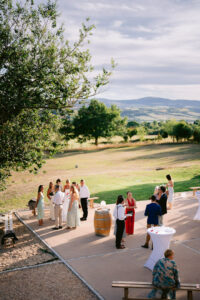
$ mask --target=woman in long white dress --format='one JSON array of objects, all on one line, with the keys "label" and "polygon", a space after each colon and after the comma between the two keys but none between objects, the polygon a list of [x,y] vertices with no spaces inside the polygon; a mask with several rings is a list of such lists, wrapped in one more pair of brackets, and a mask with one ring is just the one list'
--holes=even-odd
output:
[{"label": "woman in long white dress", "polygon": [[44,197],[43,193],[44,189],[43,185],[40,185],[38,189],[38,193],[36,205],[37,209],[38,216],[37,216],[39,224],[39,226],[42,226],[43,225],[44,211]]},{"label": "woman in long white dress", "polygon": [[65,222],[67,221],[68,207],[69,207],[70,199],[70,189],[71,185],[70,184],[70,180],[68,179],[67,178],[66,183],[63,189],[64,195],[65,193],[64,200],[62,214],[62,221]]},{"label": "woman in long white dress", "polygon": [[73,228],[74,229],[78,226],[80,226],[80,222],[79,207],[80,200],[79,198],[79,194],[76,188],[72,184],[70,191],[71,189],[70,202],[67,217],[67,229]]},{"label": "woman in long white dress", "polygon": [[167,177],[168,182],[166,186],[168,190],[168,200],[167,198],[168,205],[168,209],[172,209],[172,204],[174,196],[174,183],[171,177],[172,176],[168,174],[167,176],[166,174],[166,179]]}]

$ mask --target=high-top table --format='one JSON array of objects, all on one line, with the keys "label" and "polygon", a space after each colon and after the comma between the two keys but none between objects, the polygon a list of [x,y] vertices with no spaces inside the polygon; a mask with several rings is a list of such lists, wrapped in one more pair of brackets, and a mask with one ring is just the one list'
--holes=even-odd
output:
[{"label": "high-top table", "polygon": [[200,190],[200,187],[190,187],[190,188],[193,192],[193,196],[195,196],[195,193],[198,191],[196,190]]},{"label": "high-top table", "polygon": [[176,230],[172,228],[163,226],[157,227],[152,227],[147,230],[152,240],[153,244],[153,250],[151,254],[146,262],[144,266],[152,271],[157,261],[163,257],[164,255],[165,250],[169,248],[170,242],[172,238],[173,235],[175,234]]},{"label": "high-top table", "polygon": [[98,197],[92,197],[87,199],[90,201],[90,205],[89,203],[90,207],[90,208],[94,208],[94,200],[96,200],[100,198]]},{"label": "high-top table", "polygon": [[198,191],[196,191],[195,194],[196,198],[198,199],[199,205],[196,213],[193,219],[194,220],[200,220],[200,190]]}]

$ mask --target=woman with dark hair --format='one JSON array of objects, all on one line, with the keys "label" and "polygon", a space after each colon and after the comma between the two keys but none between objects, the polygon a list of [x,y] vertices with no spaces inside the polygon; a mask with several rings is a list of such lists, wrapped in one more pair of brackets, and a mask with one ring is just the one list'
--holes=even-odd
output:
[{"label": "woman with dark hair", "polygon": [[47,196],[50,201],[50,219],[54,221],[55,220],[54,211],[53,199],[54,193],[54,187],[53,182],[50,182],[49,185],[49,187],[47,191]]},{"label": "woman with dark hair", "polygon": [[114,210],[113,215],[116,221],[116,248],[119,249],[123,249],[126,247],[122,245],[121,244],[122,238],[125,226],[125,209],[123,205],[124,203],[124,199],[122,195],[119,195],[117,199],[116,205]]},{"label": "woman with dark hair", "polygon": [[132,197],[132,193],[130,192],[131,191],[127,192],[127,199],[125,201],[126,210],[126,214],[132,214],[128,217],[127,217],[125,222],[126,232],[128,235],[132,235],[134,233],[134,229],[135,213],[135,208],[137,208],[136,204],[136,200]]},{"label": "woman with dark hair", "polygon": [[174,196],[174,183],[172,179],[170,174],[169,174],[167,175],[166,176],[166,177],[168,181],[168,184],[167,182],[166,186],[168,190],[168,199],[167,199],[169,207],[168,205],[168,209],[172,209],[172,204]]},{"label": "woman with dark hair", "polygon": [[38,217],[39,226],[43,225],[44,209],[44,197],[43,192],[44,188],[43,185],[40,185],[38,189],[38,193],[36,205],[38,214],[37,219]]},{"label": "woman with dark hair", "polygon": [[61,179],[58,178],[56,181],[56,185],[59,185],[59,190],[62,191],[63,187],[62,189]]},{"label": "woman with dark hair", "polygon": [[79,194],[76,187],[72,185],[71,184],[70,192],[71,190],[70,198],[71,198],[68,211],[67,218],[67,229],[73,228],[74,229],[78,226],[80,226],[79,206],[80,198],[79,199]]}]

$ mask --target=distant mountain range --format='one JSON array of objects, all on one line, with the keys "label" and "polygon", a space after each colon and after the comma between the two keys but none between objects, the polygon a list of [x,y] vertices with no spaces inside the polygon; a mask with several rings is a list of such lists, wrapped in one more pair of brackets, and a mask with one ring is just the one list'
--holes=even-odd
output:
[{"label": "distant mountain range", "polygon": [[200,119],[200,101],[194,100],[171,100],[166,98],[147,97],[133,100],[113,100],[101,98],[97,99],[102,102],[109,107],[114,104],[118,106],[122,110],[121,116],[127,116],[129,120],[134,120],[139,122],[146,121],[161,120],[165,120],[173,118],[178,120],[183,119],[192,122],[197,119]]},{"label": "distant mountain range", "polygon": [[193,107],[200,108],[200,100],[172,100],[165,98],[164,98],[144,97],[144,98],[129,100],[113,100],[101,98],[98,100],[102,102],[106,105],[109,106],[113,104],[115,104],[119,107],[122,108],[126,107],[139,106],[160,106],[177,107],[181,108],[188,107]]}]

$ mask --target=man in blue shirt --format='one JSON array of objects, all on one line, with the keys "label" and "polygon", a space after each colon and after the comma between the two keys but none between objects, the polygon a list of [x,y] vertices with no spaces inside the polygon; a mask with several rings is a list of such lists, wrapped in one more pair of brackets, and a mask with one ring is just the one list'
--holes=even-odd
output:
[{"label": "man in blue shirt", "polygon": [[[153,194],[150,199],[151,199],[151,203],[147,205],[145,211],[144,215],[148,217],[147,220],[147,229],[151,227],[152,226],[158,226],[158,216],[161,216],[161,209],[160,205],[156,202],[156,198]],[[147,232],[146,240],[145,244],[140,247],[146,248],[149,248],[150,235]]]}]

